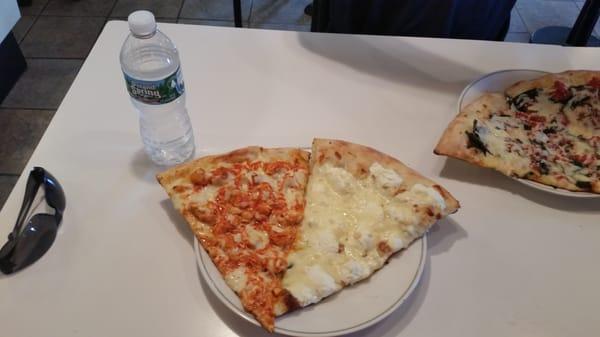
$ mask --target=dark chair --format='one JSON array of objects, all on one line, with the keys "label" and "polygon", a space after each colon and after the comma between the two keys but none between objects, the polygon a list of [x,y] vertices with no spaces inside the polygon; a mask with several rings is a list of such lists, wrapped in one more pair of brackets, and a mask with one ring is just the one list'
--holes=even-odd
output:
[{"label": "dark chair", "polygon": [[242,21],[241,4],[241,0],[233,0],[234,18],[235,27],[242,27]]},{"label": "dark chair", "polygon": [[555,26],[542,27],[532,34],[531,41],[533,43],[566,45],[573,46],[600,46],[600,40],[592,36],[592,32],[600,14],[600,0],[587,0],[581,10],[576,22],[572,28]]}]

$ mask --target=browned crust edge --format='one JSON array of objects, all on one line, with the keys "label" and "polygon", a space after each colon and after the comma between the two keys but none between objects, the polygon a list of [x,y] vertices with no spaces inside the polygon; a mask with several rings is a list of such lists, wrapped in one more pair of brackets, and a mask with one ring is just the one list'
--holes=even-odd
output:
[{"label": "browned crust edge", "polygon": [[250,146],[238,149],[222,154],[204,156],[185,163],[183,163],[168,169],[156,175],[158,181],[164,188],[174,179],[190,174],[194,169],[215,166],[224,163],[233,163],[246,161],[263,160],[301,160],[308,161],[310,156],[309,152],[296,148],[266,148],[258,146]]},{"label": "browned crust edge", "polygon": [[533,80],[526,80],[517,82],[505,90],[505,94],[510,97],[513,97],[528,90],[535,88],[552,88],[556,80],[560,81],[565,83],[570,86],[574,86],[586,84],[594,77],[600,77],[600,71],[582,70],[571,70],[558,73],[548,74]]}]

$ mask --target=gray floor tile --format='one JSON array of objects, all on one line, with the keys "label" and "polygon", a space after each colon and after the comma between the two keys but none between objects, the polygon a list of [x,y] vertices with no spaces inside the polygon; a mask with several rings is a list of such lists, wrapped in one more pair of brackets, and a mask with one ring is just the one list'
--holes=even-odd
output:
[{"label": "gray floor tile", "polygon": [[233,27],[235,26],[233,21],[227,20],[214,20],[192,19],[180,19],[176,22],[183,24],[203,25],[216,26],[229,27]]},{"label": "gray floor tile", "polygon": [[509,32],[506,36],[504,41],[511,42],[516,42],[529,43],[530,38],[530,34],[526,32]]},{"label": "gray floor tile", "polygon": [[312,1],[308,0],[254,0],[250,16],[250,20],[251,24],[269,23],[286,24],[298,24],[303,25],[310,24],[311,20],[311,17],[304,14],[304,8]]},{"label": "gray floor tile", "polygon": [[575,21],[579,11],[574,2],[560,1],[536,0],[519,0],[516,5],[517,8],[529,32],[532,33],[541,28],[547,26],[562,26],[571,27]]},{"label": "gray floor tile", "polygon": [[253,24],[255,23],[251,24],[251,28],[263,29],[278,30],[295,31],[299,31],[310,32],[310,25],[288,24],[268,24],[264,23],[260,24]]},{"label": "gray floor tile", "polygon": [[57,109],[82,64],[82,60],[42,59],[27,59],[28,66],[26,70],[17,82],[3,102],[1,106],[7,108],[40,109]]},{"label": "gray floor tile", "polygon": [[[600,18],[596,23],[595,28],[593,33],[595,36],[600,38]],[[575,1],[575,2],[577,6],[580,10],[582,9],[585,2],[586,1]]]},{"label": "gray floor tile", "polygon": [[21,42],[31,27],[35,20],[35,16],[22,16],[13,28],[12,30],[15,37],[18,42]]},{"label": "gray floor tile", "polygon": [[71,0],[51,0],[41,14],[42,15],[76,16],[101,16],[105,17],[108,16],[116,0],[81,0],[77,1]]},{"label": "gray floor tile", "polygon": [[134,11],[143,9],[153,12],[154,16],[158,18],[174,18],[176,19],[180,10],[183,0],[118,0],[110,16],[113,17],[126,17]]},{"label": "gray floor tile", "polygon": [[52,118],[55,112],[51,110],[31,110],[9,109],[0,109],[0,123],[5,131],[0,134],[0,142],[3,146],[0,149],[0,173],[5,173],[20,174],[34,150]]},{"label": "gray floor tile", "polygon": [[18,179],[19,176],[16,176],[0,175],[0,209],[1,209],[6,201]]},{"label": "gray floor tile", "polygon": [[511,17],[509,29],[509,32],[527,32],[527,29],[521,18],[521,17],[516,8],[512,8],[514,9],[511,12]]},{"label": "gray floor tile", "polygon": [[[186,0],[181,11],[180,18],[193,19],[224,20],[234,20],[233,7],[233,1],[229,0]],[[252,6],[252,0],[241,0],[242,12],[242,19],[245,24],[250,16],[250,10]]]},{"label": "gray floor tile", "polygon": [[104,24],[105,19],[96,17],[44,17],[39,17],[21,44],[21,49],[26,57],[78,58],[85,58],[89,52],[98,36]]},{"label": "gray floor tile", "polygon": [[21,15],[28,15],[33,16],[37,15],[41,12],[48,2],[50,0],[32,0],[32,6],[22,7],[19,8],[21,13]]}]

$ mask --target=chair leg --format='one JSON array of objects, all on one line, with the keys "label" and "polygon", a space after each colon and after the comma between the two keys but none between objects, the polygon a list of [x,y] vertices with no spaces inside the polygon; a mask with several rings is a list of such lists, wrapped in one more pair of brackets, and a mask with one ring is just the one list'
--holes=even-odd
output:
[{"label": "chair leg", "polygon": [[329,22],[329,8],[330,4],[329,0],[313,0],[312,4],[311,27],[311,32],[325,32],[328,26]]},{"label": "chair leg", "polygon": [[233,0],[234,14],[234,19],[235,27],[242,27],[242,21],[241,4],[241,0]]}]

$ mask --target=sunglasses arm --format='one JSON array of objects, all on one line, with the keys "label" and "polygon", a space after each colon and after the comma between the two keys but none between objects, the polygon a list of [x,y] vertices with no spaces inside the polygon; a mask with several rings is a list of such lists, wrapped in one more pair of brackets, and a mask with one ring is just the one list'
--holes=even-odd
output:
[{"label": "sunglasses arm", "polygon": [[16,223],[13,230],[9,235],[9,239],[12,239],[17,236],[23,224],[26,219],[28,213],[34,200],[35,195],[38,189],[40,184],[40,180],[35,178],[33,170],[29,176],[23,201]]}]

